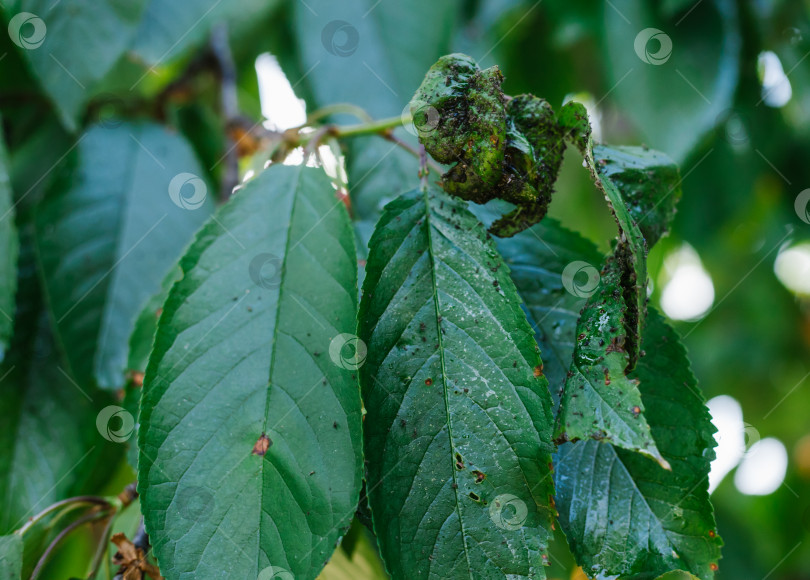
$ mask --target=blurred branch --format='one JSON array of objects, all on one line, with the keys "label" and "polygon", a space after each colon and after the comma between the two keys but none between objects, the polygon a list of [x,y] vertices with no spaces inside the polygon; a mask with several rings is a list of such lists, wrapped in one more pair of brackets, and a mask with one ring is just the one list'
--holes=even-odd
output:
[{"label": "blurred branch", "polygon": [[19,535],[23,535],[27,530],[40,521],[49,514],[64,506],[85,504],[109,507],[113,507],[111,503],[105,498],[97,496],[78,496],[62,500],[50,505],[27,521],[17,532]]},{"label": "blurred branch", "polygon": [[34,580],[38,577],[52,553],[62,540],[74,531],[84,525],[93,521],[106,518],[111,518],[112,515],[105,512],[100,512],[97,508],[93,508],[90,512],[79,518],[66,527],[54,538],[40,557],[29,579]]},{"label": "blurred branch", "polygon": [[220,22],[212,29],[210,42],[211,52],[217,64],[220,77],[220,94],[222,111],[225,121],[225,128],[226,150],[224,161],[225,167],[224,174],[221,181],[220,198],[223,202],[229,199],[234,189],[239,184],[239,158],[235,140],[233,136],[233,130],[240,125],[241,117],[239,113],[238,105],[236,69],[229,43],[229,36],[226,22]]}]

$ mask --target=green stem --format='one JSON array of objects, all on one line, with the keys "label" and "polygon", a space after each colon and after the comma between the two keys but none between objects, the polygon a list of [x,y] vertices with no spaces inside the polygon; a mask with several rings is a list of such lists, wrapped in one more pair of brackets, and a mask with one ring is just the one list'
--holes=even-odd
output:
[{"label": "green stem", "polygon": [[362,108],[348,103],[341,103],[324,107],[315,111],[308,116],[306,125],[313,125],[316,121],[335,114],[350,114],[365,122],[372,122],[373,118]]},{"label": "green stem", "polygon": [[111,516],[103,513],[88,513],[76,520],[65,528],[54,538],[40,557],[35,567],[30,576],[30,580],[36,580],[43,569],[48,559],[55,549],[61,542],[65,538],[77,529],[90,522]]},{"label": "green stem", "polygon": [[78,496],[65,499],[50,505],[27,521],[16,533],[21,536],[34,525],[40,521],[46,516],[61,507],[74,504],[79,505],[83,504],[98,505],[112,507],[111,502],[106,498],[95,496]]},{"label": "green stem", "polygon": [[[377,135],[396,144],[416,157],[421,158],[419,151],[394,135],[393,130],[412,121],[411,115],[392,117],[360,124],[343,126],[331,125],[325,125],[314,131],[303,135],[299,131],[296,135],[297,139],[290,142],[291,147],[301,146],[310,152],[315,150],[323,138],[328,136],[338,139],[369,135]],[[430,158],[426,163],[440,176],[443,172],[442,168]],[[309,118],[324,116],[329,113],[320,113],[330,108],[318,110]],[[296,129],[289,130],[294,133]]]},{"label": "green stem", "polygon": [[408,123],[412,120],[411,115],[403,116],[393,117],[356,125],[340,126],[334,127],[330,134],[336,137],[349,137],[382,133]]}]

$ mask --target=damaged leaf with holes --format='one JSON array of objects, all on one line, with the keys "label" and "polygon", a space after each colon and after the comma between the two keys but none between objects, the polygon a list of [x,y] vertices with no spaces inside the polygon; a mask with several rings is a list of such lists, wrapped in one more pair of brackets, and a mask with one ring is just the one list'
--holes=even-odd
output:
[{"label": "damaged leaf with holes", "polygon": [[428,187],[405,194],[387,205],[372,237],[360,311],[360,336],[368,346],[368,357],[360,373],[367,414],[364,422],[370,507],[382,556],[393,578],[544,578],[554,511],[551,467],[551,403],[539,353],[507,269],[483,227],[461,201]]},{"label": "damaged leaf with holes", "polygon": [[570,546],[583,568],[601,577],[617,577],[639,580],[672,570],[686,570],[704,580],[712,578],[718,567],[722,542],[718,536],[708,492],[708,475],[715,448],[714,428],[678,337],[657,312],[651,310],[644,338],[645,353],[629,380],[638,381],[651,434],[657,440],[659,452],[670,468],[666,470],[643,456],[609,444],[586,440],[561,447],[556,464],[557,504],[561,524]]},{"label": "damaged leaf with holes", "polygon": [[658,461],[664,469],[669,469],[669,465],[658,450],[643,412],[644,408],[638,387],[638,380],[628,377],[629,356],[627,348],[626,317],[628,311],[625,307],[621,282],[623,267],[621,254],[608,259],[601,273],[599,288],[589,299],[582,311],[577,326],[578,334],[571,364],[565,384],[560,406],[556,436],[561,442],[591,439],[609,442],[617,446],[642,453]]}]

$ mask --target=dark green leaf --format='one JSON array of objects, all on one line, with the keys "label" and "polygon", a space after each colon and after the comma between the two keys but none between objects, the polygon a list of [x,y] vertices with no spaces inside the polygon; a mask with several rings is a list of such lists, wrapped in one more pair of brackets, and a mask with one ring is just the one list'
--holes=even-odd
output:
[{"label": "dark green leaf", "polygon": [[340,346],[354,335],[356,324],[356,263],[353,235],[346,211],[327,177],[316,168],[274,165],[250,182],[204,226],[181,262],[184,277],[173,286],[163,310],[144,386],[139,433],[139,488],[146,525],[164,576],[170,580],[190,574],[202,578],[227,573],[230,577],[253,578],[271,566],[300,578],[315,578],[349,526],[357,504],[362,472],[360,399],[356,376],[350,364],[341,365]]},{"label": "dark green leaf", "polygon": [[15,214],[8,170],[8,161],[2,135],[0,133],[0,361],[2,361],[12,335],[15,298],[17,283],[17,273],[18,241],[14,218]]},{"label": "dark green leaf", "polygon": [[0,536],[0,580],[20,580],[22,569],[23,543],[22,537],[16,534],[4,536]]},{"label": "dark green leaf", "polygon": [[628,370],[632,369],[637,361],[642,328],[646,314],[646,302],[647,274],[646,259],[649,248],[642,234],[635,217],[623,197],[621,191],[611,178],[603,174],[603,161],[595,156],[596,148],[592,146],[592,141],[588,139],[587,144],[582,151],[586,164],[598,189],[603,192],[610,208],[617,222],[619,229],[618,241],[615,249],[618,280],[622,293],[624,305],[616,304],[615,308],[624,307],[622,316],[625,327],[626,337],[623,347],[628,353]]},{"label": "dark green leaf", "polygon": [[124,389],[125,393],[122,405],[135,419],[135,430],[133,436],[127,442],[127,460],[137,472],[138,456],[137,434],[139,427],[139,410],[143,378],[154,343],[159,318],[164,304],[174,283],[182,278],[182,271],[179,266],[172,269],[161,284],[160,291],[150,298],[138,317],[129,341],[129,349],[127,369],[128,379]]},{"label": "dark green leaf", "polygon": [[390,573],[396,578],[507,578],[542,578],[551,525],[549,463],[551,420],[551,405],[538,351],[507,269],[482,226],[461,202],[442,192],[416,190],[388,204],[372,238],[360,314],[360,334],[368,346],[368,358],[360,373],[367,413],[365,426],[370,504],[381,551]]},{"label": "dark green leaf", "polygon": [[156,66],[173,60],[187,52],[190,48],[204,44],[213,24],[219,21],[227,21],[231,29],[231,38],[239,39],[244,29],[252,22],[261,21],[262,17],[272,12],[281,3],[277,0],[193,0],[181,3],[169,2],[162,0],[148,0],[134,43],[133,52],[150,66]]},{"label": "dark green leaf", "polygon": [[667,232],[675,213],[675,205],[680,197],[680,180],[677,166],[663,154],[643,148],[633,147],[613,147],[593,144],[590,134],[581,127],[581,115],[568,114],[568,123],[574,131],[572,139],[582,153],[596,185],[604,194],[619,227],[619,240],[615,251],[618,264],[622,269],[620,282],[626,307],[624,318],[626,337],[624,347],[629,355],[628,370],[632,370],[637,362],[641,331],[645,320],[647,275],[646,259],[648,250]]},{"label": "dark green leaf", "polygon": [[326,0],[307,0],[306,4],[295,3],[295,18],[302,69],[312,72],[306,78],[319,105],[347,102],[360,106],[374,117],[396,116],[402,113],[430,66],[448,50],[458,0],[437,3],[430,0],[417,0],[406,4],[381,2],[374,0],[349,0],[337,3]]},{"label": "dark green leaf", "polygon": [[349,186],[353,215],[356,220],[368,222],[372,225],[376,222],[384,206],[401,194],[418,186],[418,160],[395,144],[381,143],[378,136],[355,138],[349,144],[346,157]]},{"label": "dark green leaf", "polygon": [[657,578],[656,580],[700,580],[695,576],[687,572],[679,570],[674,571],[665,573]]},{"label": "dark green leaf", "polygon": [[[0,446],[4,451],[0,456],[0,497],[2,501],[0,512],[0,533],[7,533],[20,527],[26,519],[49,504],[73,494],[87,491],[87,481],[99,477],[93,474],[93,469],[112,447],[97,430],[97,412],[110,402],[103,394],[75,382],[61,366],[51,338],[47,315],[42,309],[35,268],[30,228],[26,228],[19,269],[20,289],[17,299],[14,340],[6,358],[0,368]],[[115,462],[107,461],[105,469],[113,467]]]},{"label": "dark green leaf", "polygon": [[542,222],[511,238],[497,238],[497,247],[511,271],[511,277],[528,311],[543,358],[545,375],[548,379],[552,396],[557,404],[572,360],[575,343],[577,321],[590,291],[595,290],[594,281],[598,279],[598,267],[604,258],[594,244],[579,235],[564,228],[555,219],[546,217]]},{"label": "dark green leaf", "polygon": [[[19,140],[8,151],[11,185],[16,205],[15,209],[18,221],[25,218],[41,200],[54,179],[58,177],[58,171],[44,171],[43,168],[51,168],[57,166],[62,157],[70,151],[75,142],[75,138],[67,132],[54,115],[50,114],[43,118],[40,114],[34,126],[24,126]],[[9,144],[11,136],[7,135]]]},{"label": "dark green leaf", "polygon": [[[602,182],[610,181],[618,191],[633,221],[635,221],[646,241],[648,248],[652,248],[668,231],[675,214],[675,207],[681,196],[680,177],[677,165],[668,157],[662,153],[643,147],[632,147],[595,145],[592,151],[598,172]],[[611,196],[611,204],[615,202]]]},{"label": "dark green leaf", "polygon": [[76,164],[53,188],[37,211],[37,242],[49,302],[68,361],[79,382],[113,389],[122,387],[127,359],[127,343],[137,316],[148,299],[159,290],[161,281],[213,207],[207,186],[200,176],[204,173],[185,140],[154,124],[126,124],[114,128],[94,127],[80,138]]},{"label": "dark green leaf", "polygon": [[9,33],[27,59],[35,75],[58,111],[64,126],[75,131],[84,104],[92,93],[97,82],[103,78],[124,52],[133,38],[147,2],[143,0],[116,0],[108,2],[95,2],[91,0],[75,0],[55,3],[49,0],[14,0],[4,8],[9,16]]},{"label": "dark green leaf", "polygon": [[668,470],[669,466],[657,448],[646,419],[637,380],[626,375],[629,358],[627,347],[628,338],[625,328],[628,311],[625,307],[621,280],[626,266],[622,264],[623,254],[609,257],[601,273],[598,290],[588,299],[578,322],[576,343],[560,406],[556,436],[567,442],[591,438],[610,442],[619,447],[640,452],[653,458]]},{"label": "dark green leaf", "polygon": [[652,433],[672,470],[666,471],[638,454],[594,441],[583,441],[561,448],[556,468],[557,502],[561,522],[570,546],[583,568],[593,575],[618,576],[629,579],[646,579],[674,569],[686,569],[704,580],[712,578],[722,543],[717,535],[708,492],[708,472],[714,453],[714,428],[678,337],[656,312],[651,310],[645,333],[644,347],[646,351],[632,377],[638,379]]}]

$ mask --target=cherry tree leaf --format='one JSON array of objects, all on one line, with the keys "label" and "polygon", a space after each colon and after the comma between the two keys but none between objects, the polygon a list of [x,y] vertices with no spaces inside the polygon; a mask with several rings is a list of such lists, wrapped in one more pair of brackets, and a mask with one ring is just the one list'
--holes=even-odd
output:
[{"label": "cherry tree leaf", "polygon": [[315,579],[349,525],[357,504],[362,476],[361,409],[355,366],[343,358],[341,347],[356,343],[357,274],[352,231],[346,209],[321,169],[280,165],[270,167],[248,183],[204,226],[180,263],[184,276],[173,285],[163,309],[143,388],[139,436],[138,480],[145,523],[163,574],[169,580],[187,576],[208,577],[224,574],[242,579],[285,573],[298,578]]},{"label": "cherry tree leaf", "polygon": [[367,415],[364,423],[368,469],[369,502],[382,556],[392,577],[421,578],[543,578],[552,521],[550,467],[551,403],[538,352],[507,268],[481,224],[460,201],[440,191],[429,189],[408,192],[388,205],[372,237],[360,313],[360,335],[368,347],[368,357],[360,373]]},{"label": "cherry tree leaf", "polygon": [[104,389],[122,388],[127,364],[127,343],[139,312],[149,298],[159,290],[161,281],[213,208],[209,187],[201,177],[203,172],[187,141],[157,125],[124,123],[116,127],[94,126],[80,138],[76,147],[77,155],[62,168],[62,174],[37,210],[36,220],[38,252],[49,303],[61,343],[76,379],[83,384],[97,384]]},{"label": "cherry tree leaf", "polygon": [[703,580],[713,578],[722,543],[717,533],[708,492],[708,473],[714,454],[714,428],[678,337],[657,312],[651,310],[645,331],[644,346],[646,353],[631,377],[640,381],[639,387],[646,406],[646,416],[661,453],[671,467],[669,472],[636,453],[592,440],[582,441],[561,448],[556,464],[557,502],[561,524],[577,560],[590,574],[641,580],[676,569],[687,570]]}]

